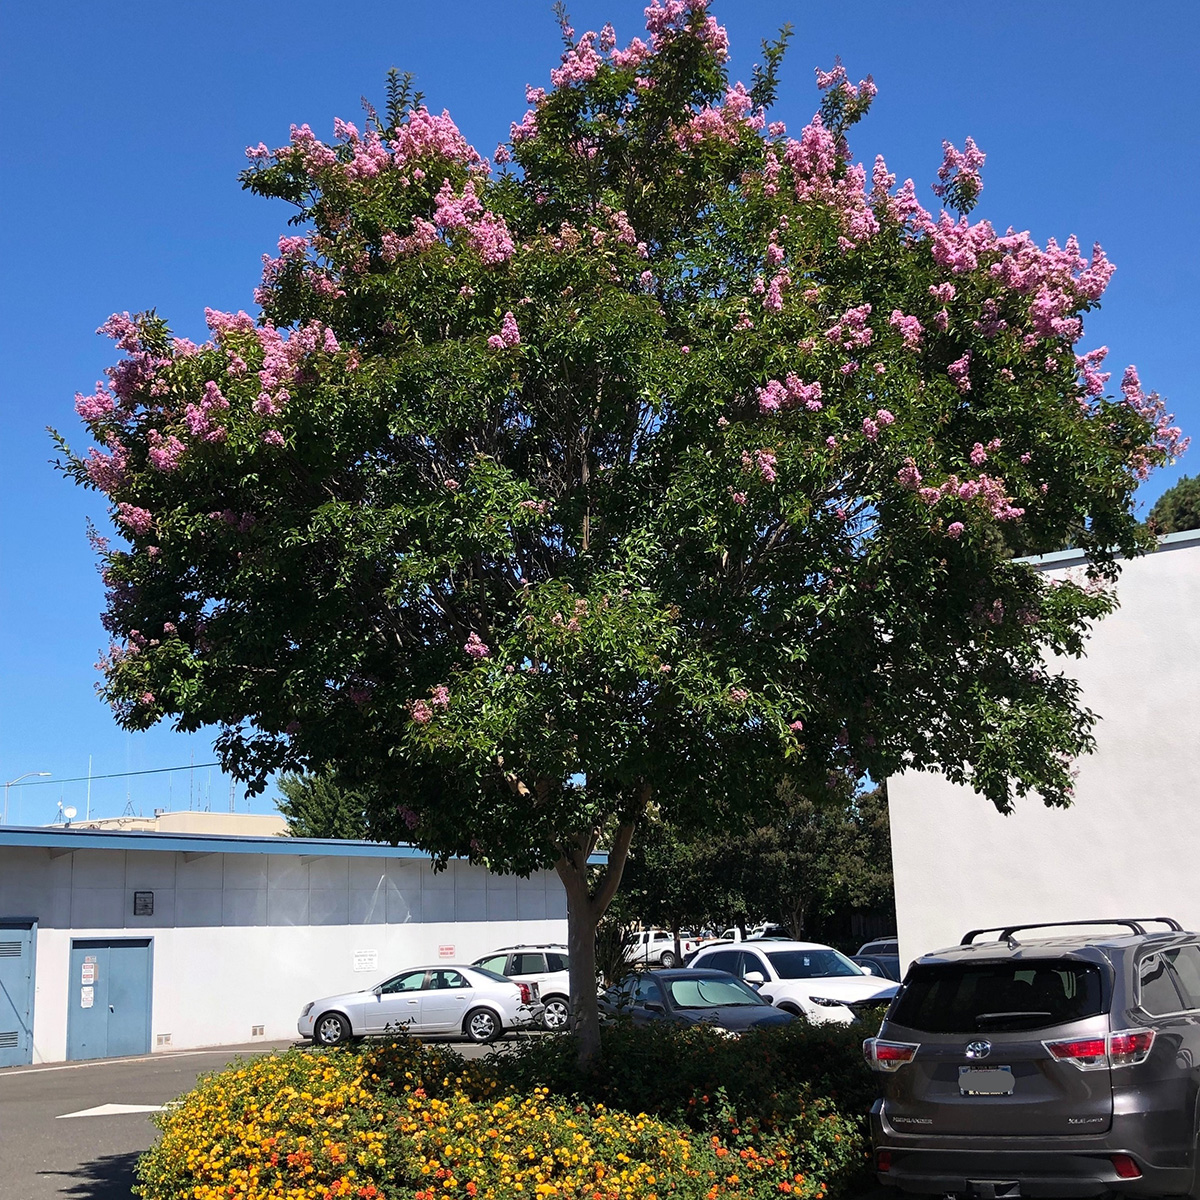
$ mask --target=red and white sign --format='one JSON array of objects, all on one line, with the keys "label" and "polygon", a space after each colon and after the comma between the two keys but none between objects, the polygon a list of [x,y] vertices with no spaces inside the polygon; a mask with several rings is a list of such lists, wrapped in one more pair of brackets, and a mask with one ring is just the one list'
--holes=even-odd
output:
[{"label": "red and white sign", "polygon": [[452,944],[448,945],[439,945],[438,950],[438,957],[441,959],[453,959],[456,955],[456,947]]}]

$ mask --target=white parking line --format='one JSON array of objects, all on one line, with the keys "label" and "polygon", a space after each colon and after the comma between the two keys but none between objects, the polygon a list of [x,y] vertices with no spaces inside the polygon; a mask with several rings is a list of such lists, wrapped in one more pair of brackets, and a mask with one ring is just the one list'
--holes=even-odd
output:
[{"label": "white parking line", "polygon": [[104,1116],[125,1114],[144,1113],[164,1111],[164,1105],[143,1105],[112,1103],[108,1103],[88,1109],[66,1114],[62,1114],[55,1119],[64,1119],[94,1116]]}]

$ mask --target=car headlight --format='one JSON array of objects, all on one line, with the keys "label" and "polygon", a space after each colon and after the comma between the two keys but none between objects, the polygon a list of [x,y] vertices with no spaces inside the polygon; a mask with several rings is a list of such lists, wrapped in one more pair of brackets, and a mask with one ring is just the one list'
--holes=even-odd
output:
[{"label": "car headlight", "polygon": [[301,1018],[306,1017],[312,1010],[314,1006],[314,1002],[310,1002],[304,1006],[301,1014]]},{"label": "car headlight", "polygon": [[829,998],[814,996],[810,996],[809,999],[812,1004],[823,1007],[847,1007],[844,1001]]}]

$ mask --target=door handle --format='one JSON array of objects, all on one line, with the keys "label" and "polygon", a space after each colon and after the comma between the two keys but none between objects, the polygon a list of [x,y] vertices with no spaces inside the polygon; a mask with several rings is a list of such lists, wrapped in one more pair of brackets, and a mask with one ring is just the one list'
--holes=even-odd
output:
[{"label": "door handle", "polygon": [[108,1005],[110,1013],[111,1014],[115,1013],[115,1009],[113,1005]]}]

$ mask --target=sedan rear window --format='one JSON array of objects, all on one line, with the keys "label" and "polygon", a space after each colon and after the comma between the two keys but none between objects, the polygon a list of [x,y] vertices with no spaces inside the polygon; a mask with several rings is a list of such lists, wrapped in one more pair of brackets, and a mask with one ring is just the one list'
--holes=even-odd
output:
[{"label": "sedan rear window", "polygon": [[930,1033],[968,1033],[1030,1030],[1065,1024],[1103,1013],[1101,970],[1095,965],[1072,960],[1020,961],[915,966],[889,1017],[889,1022]]}]

